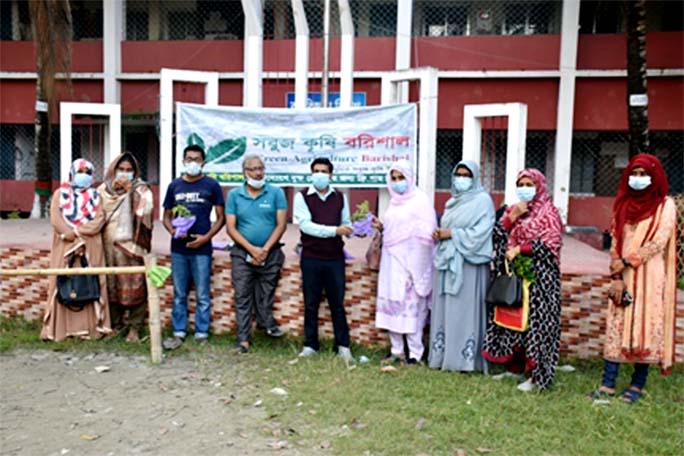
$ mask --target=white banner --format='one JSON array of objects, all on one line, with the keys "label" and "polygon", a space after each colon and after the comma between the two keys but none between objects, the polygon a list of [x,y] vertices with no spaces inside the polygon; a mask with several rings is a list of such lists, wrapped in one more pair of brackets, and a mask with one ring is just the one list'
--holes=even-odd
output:
[{"label": "white banner", "polygon": [[386,172],[393,162],[402,159],[415,163],[416,149],[416,105],[412,104],[355,108],[312,108],[308,109],[220,107],[183,103],[177,103],[176,115],[177,151],[177,171],[182,170],[182,151],[188,144],[197,144],[203,147],[206,153],[204,172],[223,184],[238,184],[243,182],[242,157],[255,152],[264,158],[267,181],[277,185],[307,185],[310,181],[310,163],[316,157],[328,157],[334,165],[333,184],[339,187],[385,187]]}]

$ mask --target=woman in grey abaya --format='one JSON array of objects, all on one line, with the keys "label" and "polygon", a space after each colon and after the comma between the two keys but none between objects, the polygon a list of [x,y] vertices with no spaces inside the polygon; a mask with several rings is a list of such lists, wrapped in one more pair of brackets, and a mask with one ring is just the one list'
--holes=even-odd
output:
[{"label": "woman in grey abaya", "polygon": [[452,179],[452,197],[447,201],[440,225],[435,231],[433,238],[439,241],[436,252],[435,263],[436,274],[433,295],[428,363],[431,368],[455,371],[487,371],[487,364],[481,355],[483,341],[486,328],[486,310],[485,297],[489,279],[489,269],[492,256],[492,234],[495,221],[495,211],[490,195],[482,186],[479,177],[479,168],[475,162],[465,160],[458,163],[454,169]]}]

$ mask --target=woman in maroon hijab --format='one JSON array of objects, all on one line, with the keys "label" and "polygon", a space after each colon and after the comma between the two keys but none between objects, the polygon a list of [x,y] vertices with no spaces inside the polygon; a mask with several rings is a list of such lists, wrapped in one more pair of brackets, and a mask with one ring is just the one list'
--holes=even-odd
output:
[{"label": "woman in maroon hijab", "polygon": [[589,396],[594,400],[614,397],[620,363],[634,363],[634,372],[629,386],[620,396],[621,400],[632,403],[641,397],[646,382],[649,364],[659,364],[664,374],[668,373],[673,363],[675,315],[675,235],[676,211],[674,201],[667,196],[668,182],[665,172],[659,160],[651,154],[639,154],[632,159],[623,173],[614,205],[612,222],[611,275],[612,280],[609,297],[604,354],[605,363],[602,385]]}]

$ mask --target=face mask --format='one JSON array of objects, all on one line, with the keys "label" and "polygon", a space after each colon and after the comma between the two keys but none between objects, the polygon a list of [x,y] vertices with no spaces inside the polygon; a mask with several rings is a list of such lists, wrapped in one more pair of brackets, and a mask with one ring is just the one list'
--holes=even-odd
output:
[{"label": "face mask", "polygon": [[322,190],[328,187],[330,178],[329,174],[325,173],[313,173],[311,177],[314,187],[318,190]]},{"label": "face mask", "polygon": [[77,187],[81,188],[85,188],[90,187],[90,186],[92,182],[92,176],[88,174],[82,173],[77,173],[74,177],[74,185]]},{"label": "face mask", "polygon": [[265,179],[263,178],[259,180],[251,178],[247,178],[247,184],[253,188],[257,189],[261,189],[265,184]]},{"label": "face mask", "polygon": [[468,190],[472,187],[472,178],[464,176],[454,176],[452,179],[452,185],[455,191],[460,192],[464,192]]},{"label": "face mask", "polygon": [[202,164],[195,162],[184,163],[185,172],[190,176],[197,176],[201,173],[202,169]]},{"label": "face mask", "polygon": [[132,172],[117,172],[116,175],[116,179],[120,181],[125,180],[132,181],[134,177],[134,173]]},{"label": "face mask", "polygon": [[633,189],[639,191],[644,189],[648,187],[652,183],[651,176],[645,175],[647,176],[629,176],[629,180],[628,185]]},{"label": "face mask", "polygon": [[401,194],[405,193],[407,189],[408,183],[406,180],[400,180],[402,181],[391,182],[391,189],[397,193]]},{"label": "face mask", "polygon": [[517,187],[516,193],[519,200],[521,201],[528,202],[532,201],[532,200],[536,194],[536,188],[534,187]]}]

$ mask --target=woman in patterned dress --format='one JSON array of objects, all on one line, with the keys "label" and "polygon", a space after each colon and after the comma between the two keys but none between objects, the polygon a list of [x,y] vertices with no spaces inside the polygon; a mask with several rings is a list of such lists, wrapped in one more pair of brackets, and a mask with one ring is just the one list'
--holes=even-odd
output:
[{"label": "woman in patterned dress", "polygon": [[667,196],[668,181],[661,163],[655,156],[648,154],[639,154],[632,159],[622,175],[614,205],[612,222],[611,273],[612,280],[609,296],[604,353],[605,364],[601,387],[589,396],[593,399],[613,397],[616,391],[616,380],[621,363],[634,363],[634,370],[629,387],[621,394],[620,399],[632,404],[641,397],[647,378],[649,364],[660,365],[663,374],[669,373],[673,363],[674,351],[675,304],[676,211],[674,201]]},{"label": "woman in patterned dress", "polygon": [[531,256],[535,280],[529,288],[529,325],[527,330],[520,332],[505,328],[494,323],[492,311],[489,315],[488,326],[482,355],[491,362],[503,364],[508,374],[522,378],[523,373],[530,377],[517,387],[522,391],[548,388],[552,383],[559,357],[560,341],[561,290],[560,285],[560,253],[562,242],[562,223],[558,212],[547,189],[545,176],[536,169],[529,168],[521,171],[517,177],[517,194],[520,201],[508,208],[494,229],[494,269],[500,272],[504,270],[504,259],[512,262],[517,255]]},{"label": "woman in patterned dress", "polygon": [[[50,259],[50,268],[66,268],[75,255],[84,255],[91,267],[105,266],[101,232],[105,221],[99,193],[92,186],[94,165],[83,159],[76,159],[70,169],[70,181],[61,185],[52,195],[50,217],[53,228],[53,238]],[[57,277],[49,276],[48,298],[40,337],[45,340],[61,341],[68,337],[78,337],[84,339],[96,339],[111,332],[105,275],[100,275],[99,279],[100,289],[100,299],[89,304],[79,311],[75,311],[60,303],[57,297]],[[80,268],[80,263],[76,261],[76,266]]]}]

